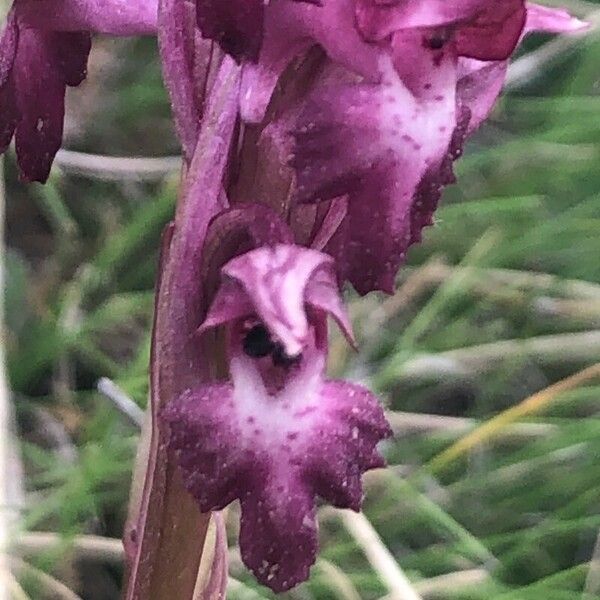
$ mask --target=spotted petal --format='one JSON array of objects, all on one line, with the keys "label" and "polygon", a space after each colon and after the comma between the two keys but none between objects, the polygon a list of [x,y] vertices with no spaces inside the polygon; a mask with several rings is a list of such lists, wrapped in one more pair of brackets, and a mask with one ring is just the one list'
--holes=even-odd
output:
[{"label": "spotted petal", "polygon": [[171,427],[171,444],[177,454],[186,487],[195,497],[203,511],[220,508],[239,497],[242,509],[240,543],[243,560],[261,582],[277,592],[287,590],[306,578],[315,559],[318,544],[314,497],[318,495],[338,506],[359,509],[362,501],[361,475],[366,470],[384,464],[375,447],[379,440],[391,434],[376,398],[361,386],[323,380],[324,354],[309,341],[300,364],[290,371],[283,385],[274,393],[268,388],[254,360],[242,354],[234,355],[230,365],[231,383],[208,385],[185,393],[167,408],[164,415]]},{"label": "spotted petal", "polygon": [[[436,30],[408,29],[392,33],[389,48],[390,56],[382,58],[379,65],[384,77],[380,84],[320,85],[304,105],[295,124],[292,165],[297,173],[297,197],[300,202],[319,202],[346,195],[349,199],[348,215],[326,249],[335,256],[343,278],[349,279],[360,294],[376,289],[392,292],[397,270],[411,244],[420,241],[422,228],[430,225],[444,186],[454,182],[452,164],[461,154],[466,136],[476,129],[489,114],[502,88],[507,68],[507,61],[484,61],[461,56],[460,41],[450,38],[434,43]],[[582,22],[567,18],[564,12],[534,8],[525,33],[533,26],[566,31],[577,30]]]},{"label": "spotted petal", "polygon": [[[170,443],[177,456],[185,486],[196,499],[202,511],[217,510],[238,498],[242,509],[240,543],[243,560],[261,582],[277,591],[284,591],[306,579],[317,552],[317,526],[315,518],[315,496],[319,496],[337,506],[359,510],[362,500],[361,473],[384,463],[375,446],[391,432],[377,399],[363,387],[341,381],[328,381],[324,376],[327,348],[327,314],[331,314],[349,334],[349,324],[340,299],[331,258],[319,252],[291,245],[280,244],[258,248],[229,261],[223,268],[223,281],[201,330],[223,327],[229,361],[229,382],[207,383],[185,391],[168,405],[162,415],[170,426]],[[263,339],[258,347],[249,346],[256,343],[255,332]]]},{"label": "spotted petal", "polygon": [[403,78],[390,62],[383,64],[385,75],[381,85],[362,84],[326,87],[319,89],[305,106],[295,132],[295,153],[292,163],[297,171],[299,201],[304,202],[324,200],[348,194],[349,204],[346,231],[347,243],[336,257],[343,273],[362,294],[372,289],[392,290],[396,271],[416,233],[412,229],[412,213],[416,190],[427,173],[441,165],[449,150],[456,123],[456,58],[450,52],[428,50],[409,36],[395,38],[396,49],[402,57]]}]

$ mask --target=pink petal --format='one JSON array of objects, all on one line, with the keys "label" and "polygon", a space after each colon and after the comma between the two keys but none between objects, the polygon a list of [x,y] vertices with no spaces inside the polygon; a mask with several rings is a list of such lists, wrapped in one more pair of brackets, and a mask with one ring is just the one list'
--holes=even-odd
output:
[{"label": "pink petal", "polygon": [[310,331],[305,311],[305,303],[333,316],[351,340],[351,327],[340,298],[331,257],[316,251],[295,246],[278,244],[272,247],[266,247],[251,251],[232,260],[223,267],[222,271],[225,277],[203,325],[201,331],[254,313],[282,345],[289,356],[295,356],[301,353]]},{"label": "pink petal", "polygon": [[[471,119],[469,125],[469,133],[476,129],[487,117],[501,92],[506,76],[508,65],[508,60],[486,62],[474,59],[463,58],[459,59],[459,77],[457,95],[460,104],[471,111]],[[537,5],[528,2],[526,24],[521,37],[536,31],[552,33],[569,33],[581,31],[589,25],[571,16],[565,10],[553,9]]]},{"label": "pink petal", "polygon": [[[322,395],[337,407],[331,410],[335,417],[330,426],[318,428],[315,432],[314,446],[321,448],[321,457],[316,453],[309,457],[311,482],[319,496],[336,507],[360,510],[362,499],[361,474],[369,469],[382,467],[385,463],[376,449],[377,442],[390,436],[390,429],[379,404],[371,393],[361,386],[343,381],[330,380],[323,383]],[[327,460],[323,460],[323,455],[327,456]]]},{"label": "pink petal", "polygon": [[567,10],[551,8],[529,2],[526,4],[527,14],[526,31],[541,31],[551,33],[567,33],[583,31],[589,28],[589,24],[576,18],[569,14]]},{"label": "pink petal", "polygon": [[[395,35],[394,43],[397,71],[388,64],[382,85],[363,84],[320,88],[305,106],[295,132],[295,155],[292,163],[297,171],[299,201],[325,200],[346,194],[349,198],[348,216],[344,233],[335,236],[338,247],[336,258],[343,273],[362,294],[374,289],[392,290],[396,271],[409,245],[419,237],[422,218],[418,217],[422,207],[427,221],[439,195],[439,185],[433,185],[431,180],[447,180],[446,162],[456,124],[456,60],[449,49],[436,51],[425,48],[413,34]],[[349,241],[340,245],[340,235]]]},{"label": "pink petal", "polygon": [[283,72],[294,58],[314,45],[319,44],[331,59],[370,81],[377,81],[379,77],[378,62],[379,50],[362,39],[355,26],[353,10],[353,0],[323,0],[321,5],[315,5],[285,1],[272,2],[266,10],[264,39],[257,64],[245,64],[242,83],[241,102],[242,117],[249,122],[260,122],[263,118],[275,86]]},{"label": "pink petal", "polygon": [[356,342],[353,335],[352,329],[352,325],[340,294],[335,272],[333,268],[317,269],[306,285],[305,294],[305,302],[312,307],[318,309],[327,315],[331,315],[352,346],[356,347]]},{"label": "pink petal", "polygon": [[178,399],[167,406],[163,413],[171,427],[171,443],[176,450],[180,467],[184,473],[186,488],[194,495],[202,512],[222,509],[235,499],[242,496],[246,485],[242,477],[251,464],[251,456],[246,457],[250,462],[247,466],[244,457],[234,441],[238,437],[237,422],[232,419],[232,412],[235,408],[233,401],[233,388],[231,384],[215,384],[186,392]]},{"label": "pink petal", "polygon": [[158,0],[15,0],[19,17],[31,27],[56,31],[88,31],[113,35],[134,35],[155,34],[157,29]]},{"label": "pink petal", "polygon": [[314,500],[309,491],[299,479],[276,478],[255,490],[241,500],[240,545],[243,561],[260,582],[277,592],[283,592],[308,579],[310,568],[315,560],[318,549],[318,530],[315,514]]},{"label": "pink petal", "polygon": [[[489,114],[502,88],[507,70],[507,60],[478,60],[461,56],[477,56],[488,59],[503,57],[514,48],[519,38],[534,26],[556,30],[578,30],[582,24],[560,11],[533,8],[527,28],[523,30],[522,2],[491,3],[482,1],[470,20],[456,24],[456,35],[431,44],[437,33],[431,29],[403,29],[392,34],[390,48],[393,60],[393,69],[382,59],[379,66],[384,72],[382,85],[361,84],[320,86],[302,109],[294,134],[295,141],[292,163],[297,172],[298,198],[301,202],[325,201],[347,194],[349,199],[348,215],[325,249],[335,257],[343,278],[349,279],[360,294],[377,289],[392,292],[397,270],[411,244],[420,241],[422,228],[433,223],[433,215],[444,186],[454,182],[452,162],[460,156],[465,139]],[[371,18],[378,11],[396,12],[412,24],[427,17],[415,4],[401,3],[390,4],[369,2]],[[420,5],[439,11],[431,14],[434,21],[457,17],[457,10],[474,11],[478,2]],[[382,20],[382,27],[390,24]]]},{"label": "pink petal", "polygon": [[[207,293],[207,301],[213,304],[213,310],[220,304],[212,299],[221,283],[221,269],[223,265],[233,258],[253,248],[267,245],[271,246],[279,243],[290,244],[294,242],[293,234],[288,226],[272,208],[261,204],[248,203],[237,207],[225,210],[214,217],[210,222],[203,248],[203,270],[202,277],[206,281]],[[219,324],[231,320],[227,318],[216,318]],[[206,321],[201,328],[203,332],[208,326]],[[217,317],[215,312],[212,317]]]},{"label": "pink petal", "polygon": [[357,0],[356,5],[357,24],[364,38],[375,41],[380,41],[397,31],[415,28],[424,29],[455,25],[472,19],[486,8],[494,4],[494,0],[421,0],[417,2],[406,0],[383,2],[376,0]]},{"label": "pink petal", "polygon": [[221,284],[214,298],[210,309],[205,319],[199,328],[197,333],[202,334],[214,328],[224,324],[241,318],[250,317],[254,312],[254,306],[240,283],[231,279],[225,279]]},{"label": "pink petal", "polygon": [[15,84],[17,105],[20,115],[16,131],[16,149],[19,164],[24,180],[43,182],[47,179],[53,159],[61,144],[62,140],[64,111],[65,79],[54,51],[57,34],[47,33],[33,29],[21,29],[18,50],[15,60],[13,73]]},{"label": "pink petal", "polygon": [[487,62],[464,58],[459,60],[459,78],[457,86],[457,96],[459,104],[470,111],[471,117],[468,128],[468,134],[472,133],[487,118],[500,94],[505,81],[509,61],[497,61]]}]

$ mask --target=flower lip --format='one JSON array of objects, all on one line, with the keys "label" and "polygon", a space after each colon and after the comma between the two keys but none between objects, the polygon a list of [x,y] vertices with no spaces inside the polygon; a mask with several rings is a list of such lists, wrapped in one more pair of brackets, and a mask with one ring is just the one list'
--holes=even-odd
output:
[{"label": "flower lip", "polygon": [[322,312],[308,315],[310,330],[302,356],[289,366],[270,365],[269,357],[250,357],[236,342],[250,331],[264,342],[266,328],[255,321],[249,331],[238,321],[230,330],[229,381],[207,383],[185,391],[166,406],[160,416],[169,424],[171,448],[177,459],[185,486],[197,501],[201,511],[220,510],[237,498],[241,505],[240,548],[243,561],[254,573],[260,582],[279,593],[308,578],[310,566],[314,563],[318,546],[315,500],[317,496],[337,507],[360,510],[363,494],[360,478],[365,471],[385,465],[377,449],[378,442],[392,434],[382,408],[369,390],[352,383],[328,380],[325,376],[326,349],[318,339],[325,318]]},{"label": "flower lip", "polygon": [[487,0],[437,0],[382,2],[375,0],[357,0],[359,26],[366,38],[386,44],[390,55],[382,55],[379,65],[383,80],[379,83],[343,81],[333,73],[316,84],[300,108],[289,117],[290,147],[288,164],[296,171],[296,204],[328,202],[338,197],[347,197],[347,212],[324,248],[335,257],[341,280],[348,280],[361,296],[376,289],[392,294],[396,274],[410,246],[420,241],[423,228],[433,224],[433,216],[444,187],[455,182],[452,165],[460,156],[465,140],[488,115],[501,90],[506,75],[507,59],[520,38],[532,30],[555,32],[576,32],[586,26],[566,13],[517,0],[498,2]]},{"label": "flower lip", "polygon": [[[178,461],[185,487],[194,496],[202,512],[221,509],[237,498],[241,504],[240,546],[242,559],[262,583],[279,593],[307,579],[318,548],[315,500],[317,496],[336,506],[359,510],[362,500],[361,473],[384,464],[376,444],[391,433],[381,406],[369,391],[355,384],[325,378],[327,350],[327,315],[333,316],[349,336],[350,326],[341,298],[332,258],[318,251],[288,243],[272,243],[280,234],[278,223],[275,219],[260,245],[226,262],[213,256],[211,273],[220,273],[222,278],[200,332],[222,325],[229,370],[229,381],[206,381],[185,390],[165,406],[160,417],[169,425],[170,447]],[[228,233],[232,239],[254,242],[258,236],[239,237],[248,224],[231,213],[214,233]]]}]

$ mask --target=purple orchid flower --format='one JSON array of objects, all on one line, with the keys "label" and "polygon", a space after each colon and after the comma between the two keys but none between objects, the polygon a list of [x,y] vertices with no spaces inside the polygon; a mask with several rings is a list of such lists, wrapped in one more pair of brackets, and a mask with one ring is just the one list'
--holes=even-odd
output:
[{"label": "purple orchid flower", "polygon": [[239,498],[242,510],[240,544],[243,560],[261,582],[276,591],[283,591],[306,579],[317,552],[317,526],[315,518],[315,499],[317,495],[336,506],[359,510],[362,502],[361,473],[384,464],[376,443],[392,434],[379,403],[369,391],[358,385],[324,378],[327,349],[327,314],[333,317],[351,342],[353,334],[339,295],[332,258],[317,251],[285,244],[255,249],[228,262],[222,269],[223,280],[199,333],[206,333],[217,327],[225,327],[231,381],[203,384],[185,391],[162,411],[171,428],[170,446],[175,449],[186,486],[199,503],[201,511],[219,510]]},{"label": "purple orchid flower", "polygon": [[139,0],[128,2],[120,0],[15,0],[0,39],[0,153],[5,152],[14,134],[19,166],[23,180],[45,182],[48,177],[53,160],[62,142],[65,92],[67,86],[78,86],[86,77],[87,61],[91,46],[91,33],[102,33],[114,35],[133,35],[156,33],[157,0]]},{"label": "purple orchid flower", "polygon": [[[450,10],[442,3],[433,1],[428,3],[369,4],[360,7],[358,23],[363,35],[381,46],[379,63],[380,83],[339,83],[339,74],[324,80],[301,109],[294,128],[293,165],[296,169],[299,202],[314,202],[347,195],[349,199],[348,217],[326,250],[336,256],[342,274],[362,294],[375,289],[392,292],[396,273],[410,245],[420,240],[423,227],[430,225],[444,185],[455,182],[451,164],[461,155],[465,139],[487,117],[501,90],[505,77],[508,57],[524,34],[534,29],[548,31],[576,31],[585,25],[560,11],[528,5],[526,14],[522,2],[513,2],[514,10],[493,2],[487,11],[475,10],[482,2],[463,2],[471,11],[457,11],[461,3]],[[428,5],[440,7],[440,13],[423,9]],[[433,19],[434,26],[426,26],[427,18]],[[421,7],[409,10],[408,4]]]}]

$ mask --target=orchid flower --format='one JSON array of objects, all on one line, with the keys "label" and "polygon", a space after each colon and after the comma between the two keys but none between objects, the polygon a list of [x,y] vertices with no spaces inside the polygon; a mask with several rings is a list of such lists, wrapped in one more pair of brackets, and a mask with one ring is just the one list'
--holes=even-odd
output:
[{"label": "orchid flower", "polygon": [[[359,385],[326,379],[327,314],[334,318],[352,344],[350,326],[339,295],[339,283],[349,279],[361,294],[374,289],[393,290],[394,277],[409,245],[419,240],[423,226],[430,224],[443,186],[454,181],[452,166],[467,138],[487,116],[503,85],[508,58],[528,30],[573,31],[584,25],[563,12],[511,0],[501,5],[490,0],[377,2],[373,0],[272,1],[238,0],[226,4],[212,0],[195,0],[196,18],[191,20],[186,0],[160,0],[161,55],[189,174],[176,224],[169,273],[182,286],[169,285],[165,297],[171,339],[159,329],[154,340],[163,341],[171,395],[158,397],[158,426],[176,460],[185,486],[202,511],[218,510],[238,499],[242,510],[240,540],[242,558],[261,583],[281,592],[306,579],[317,552],[315,496],[340,507],[361,508],[361,473],[383,463],[375,445],[391,433],[375,396]],[[240,63],[241,79],[235,101],[245,125],[233,139],[227,169],[223,154],[217,158],[222,177],[208,179],[194,167],[213,142],[202,138],[217,120],[204,114],[197,88],[207,89],[210,66],[198,76],[196,23],[201,33]],[[184,219],[185,214],[205,224],[208,212],[199,208],[208,196],[215,211],[217,195],[222,208],[234,205],[212,221],[203,244],[198,225]],[[293,81],[310,49],[317,44],[323,50],[306,82]],[[253,198],[277,210],[278,219],[269,216],[247,201]],[[203,321],[194,337],[188,331],[203,309]],[[210,46],[208,63],[220,64],[220,56]],[[180,361],[173,357],[173,348],[184,348]],[[285,71],[297,56],[299,69]],[[297,87],[288,97],[286,83]]]},{"label": "orchid flower", "polygon": [[[452,9],[439,2],[381,4],[364,1],[366,6],[360,6],[358,23],[363,36],[382,47],[379,63],[380,82],[339,83],[339,75],[332,81],[324,80],[301,107],[293,129],[294,140],[292,164],[296,170],[298,202],[315,202],[346,195],[349,199],[348,217],[328,249],[337,259],[343,278],[348,279],[361,294],[377,289],[392,292],[397,271],[410,245],[420,240],[423,227],[431,224],[443,187],[454,182],[452,163],[461,155],[465,140],[489,114],[502,88],[509,56],[523,35],[534,29],[548,31],[576,31],[585,25],[560,11],[529,5],[526,12],[521,2],[513,2],[514,10],[508,10],[510,3],[465,2],[452,4]],[[426,11],[427,4],[440,10]],[[462,5],[469,8],[467,12],[457,10]]]},{"label": "orchid flower", "polygon": [[350,325],[339,295],[332,258],[318,251],[285,244],[257,248],[228,262],[222,269],[223,280],[199,333],[206,333],[216,327],[225,327],[230,381],[205,384],[186,390],[165,408],[163,415],[171,427],[171,446],[175,449],[187,488],[197,500],[202,511],[219,510],[237,498],[242,506],[240,545],[243,560],[261,582],[276,591],[286,590],[306,579],[317,550],[317,526],[315,518],[315,499],[317,495],[338,507],[360,509],[362,500],[361,473],[384,464],[375,444],[392,433],[376,398],[362,386],[346,382],[329,380],[324,375],[327,346],[327,314],[334,318],[351,341]]},{"label": "orchid flower", "polygon": [[86,77],[87,61],[91,46],[91,34],[134,35],[156,33],[157,0],[139,0],[128,2],[121,0],[15,0],[0,39],[0,153],[5,152],[14,134],[18,161],[23,180],[46,182],[55,155],[62,143],[65,92],[67,86],[78,86]]}]

